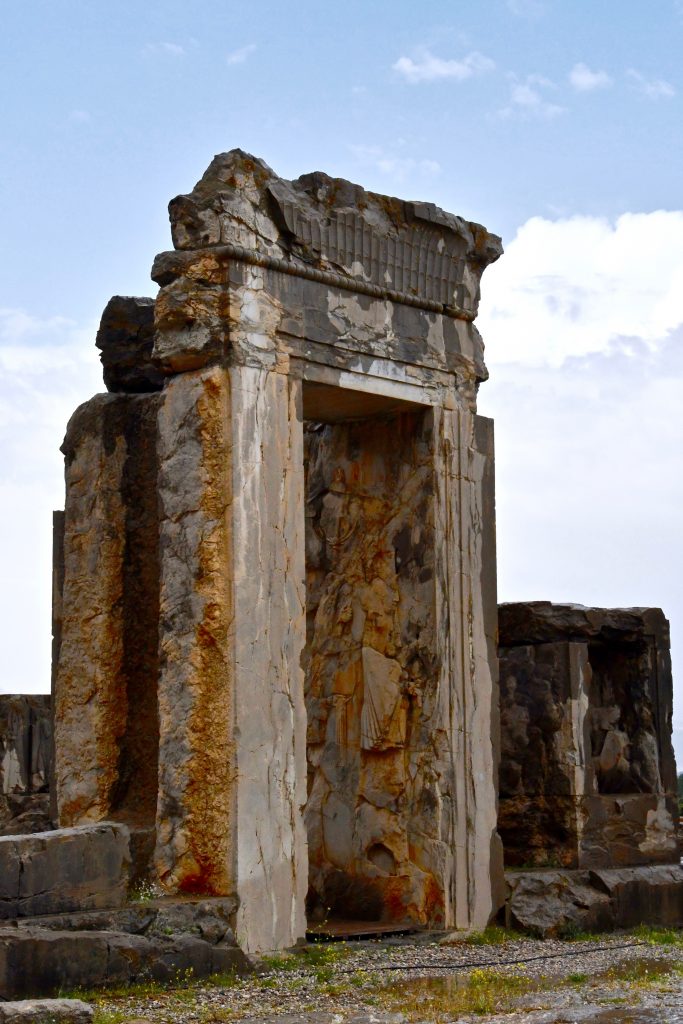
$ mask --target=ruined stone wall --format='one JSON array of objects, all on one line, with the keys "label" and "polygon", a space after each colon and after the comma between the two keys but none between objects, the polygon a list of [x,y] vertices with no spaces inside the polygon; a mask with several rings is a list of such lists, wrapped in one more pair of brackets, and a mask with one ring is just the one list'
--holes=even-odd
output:
[{"label": "ruined stone wall", "polygon": [[500,770],[500,827],[508,865],[539,864],[586,867],[610,867],[678,861],[676,775],[671,739],[672,693],[668,624],[658,609],[605,610],[537,603],[500,606],[500,656],[502,755]]}]

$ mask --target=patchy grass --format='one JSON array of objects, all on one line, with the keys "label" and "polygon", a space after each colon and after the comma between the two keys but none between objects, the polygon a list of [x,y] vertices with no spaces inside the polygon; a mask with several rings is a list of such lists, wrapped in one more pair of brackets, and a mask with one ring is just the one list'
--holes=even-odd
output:
[{"label": "patchy grass", "polygon": [[79,999],[94,1005],[96,1014],[100,1013],[102,1020],[96,1020],[94,1024],[118,1024],[118,1016],[122,1020],[130,1019],[130,1012],[108,1009],[108,1004],[119,1001],[153,999],[164,999],[173,1004],[187,1005],[193,1001],[197,988],[204,987],[230,988],[244,982],[244,978],[232,972],[225,972],[202,978],[195,978],[191,968],[183,971],[178,971],[175,978],[162,982],[149,979],[131,983],[114,985],[92,989],[79,988],[59,991],[60,998]]},{"label": "patchy grass", "polygon": [[430,1019],[439,1024],[463,1013],[487,1014],[511,1010],[518,999],[523,995],[542,990],[545,986],[542,979],[532,979],[523,974],[505,973],[491,969],[476,969],[470,972],[447,977],[416,979],[377,991],[378,1004],[384,1009],[405,1014],[410,1021]]},{"label": "patchy grass", "polygon": [[652,945],[677,946],[683,947],[683,929],[679,928],[659,928],[645,925],[641,925],[633,930],[632,934],[642,940]]},{"label": "patchy grass", "polygon": [[471,933],[462,939],[463,942],[468,945],[478,946],[499,945],[504,944],[520,937],[518,933],[510,929],[497,925],[489,925],[482,931]]},{"label": "patchy grass", "polygon": [[580,972],[576,972],[567,976],[566,983],[579,986],[585,984],[589,980],[587,974]]}]

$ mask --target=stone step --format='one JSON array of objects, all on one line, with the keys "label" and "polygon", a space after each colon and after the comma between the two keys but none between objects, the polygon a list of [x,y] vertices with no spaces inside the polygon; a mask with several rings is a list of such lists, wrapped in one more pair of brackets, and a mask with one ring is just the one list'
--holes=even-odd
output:
[{"label": "stone step", "polygon": [[129,831],[125,825],[109,822],[30,834],[0,837],[0,919],[31,917],[52,913],[122,906],[127,897],[128,875],[130,862]]},{"label": "stone step", "polygon": [[178,934],[192,934],[212,944],[235,942],[230,922],[237,908],[236,900],[232,897],[166,897],[129,903],[119,908],[58,913],[20,919],[13,922],[13,926],[23,931],[34,927],[60,931],[109,931],[140,935],[166,937]]},{"label": "stone step", "polygon": [[196,935],[183,933],[166,936],[133,934],[129,932],[98,930],[60,930],[42,927],[33,923],[20,927],[0,927],[0,997],[5,1000],[52,995],[70,989],[129,984],[144,980],[166,982],[227,972],[248,973],[252,968],[249,960],[232,941],[220,940],[214,944]]}]

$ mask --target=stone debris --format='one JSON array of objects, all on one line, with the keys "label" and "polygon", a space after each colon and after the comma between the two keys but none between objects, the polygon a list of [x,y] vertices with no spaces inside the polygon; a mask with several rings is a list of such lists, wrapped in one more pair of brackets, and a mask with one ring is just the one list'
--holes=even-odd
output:
[{"label": "stone debris", "polygon": [[105,985],[126,985],[149,980],[170,984],[188,977],[198,977],[249,970],[249,963],[240,949],[230,942],[213,944],[191,934],[143,935],[111,931],[63,931],[31,925],[20,929],[0,927],[0,995],[11,998],[33,995],[50,995],[64,989],[101,987]]},{"label": "stone debris", "polygon": [[8,1001],[0,1002],[0,1024],[90,1024],[93,1018],[93,1009],[91,1005],[78,999],[28,999],[19,1001]]}]

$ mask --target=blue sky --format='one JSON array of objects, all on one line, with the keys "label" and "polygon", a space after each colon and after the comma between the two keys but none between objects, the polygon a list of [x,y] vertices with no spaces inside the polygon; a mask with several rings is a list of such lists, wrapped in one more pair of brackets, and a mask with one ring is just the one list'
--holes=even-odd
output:
[{"label": "blue sky", "polygon": [[[514,0],[313,3],[149,0],[145,4],[96,0],[2,0],[0,151],[0,441],[1,556],[6,585],[1,605],[6,661],[2,690],[47,688],[49,667],[49,510],[61,504],[60,439],[69,410],[99,387],[93,331],[110,294],[154,294],[148,273],[154,253],[170,246],[166,207],[169,198],[192,187],[215,153],[237,145],[262,157],[286,177],[321,168],[389,194],[431,200],[502,235],[508,252],[484,277],[481,325],[487,343],[491,380],[481,392],[481,409],[497,419],[500,597],[565,599],[606,604],[663,604],[671,619],[678,676],[683,676],[683,607],[680,539],[683,347],[683,2],[674,0]],[[677,721],[683,731],[683,687],[679,686]]]}]

